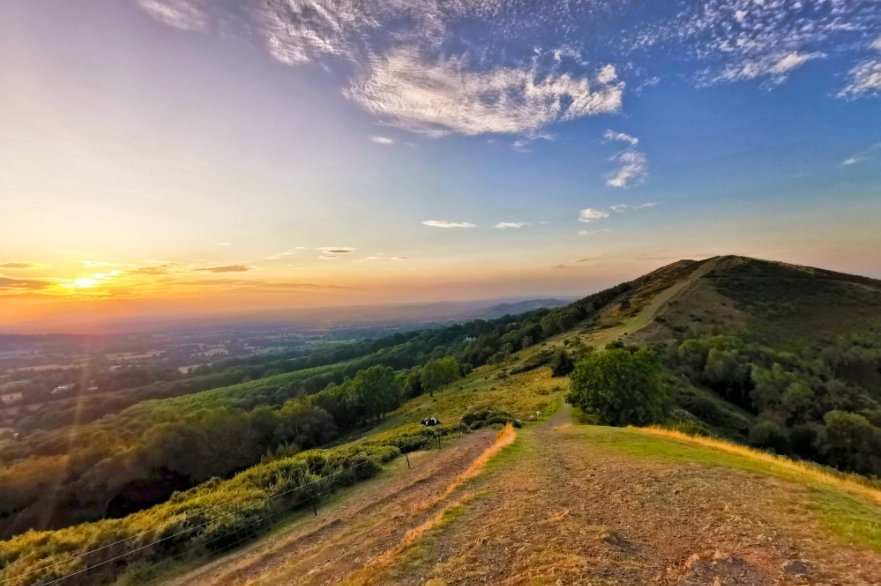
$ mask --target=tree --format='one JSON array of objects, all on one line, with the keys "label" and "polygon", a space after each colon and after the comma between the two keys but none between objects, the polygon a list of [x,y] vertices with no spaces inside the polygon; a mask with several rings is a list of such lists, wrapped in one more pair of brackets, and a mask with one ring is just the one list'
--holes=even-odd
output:
[{"label": "tree", "polygon": [[669,400],[662,378],[662,369],[654,354],[644,349],[633,352],[625,349],[616,348],[589,355],[577,364],[571,376],[570,391],[566,399],[587,413],[596,415],[603,423],[619,426],[630,424],[645,425],[660,421],[665,415]]},{"label": "tree", "polygon": [[749,433],[749,443],[757,447],[771,450],[779,454],[787,454],[790,450],[790,442],[786,429],[773,421],[765,419],[760,421],[753,426]]},{"label": "tree", "polygon": [[874,426],[863,416],[855,413],[834,410],[825,414],[824,419],[825,425],[816,440],[819,453],[831,464],[839,468],[869,475],[881,473],[881,429]]},{"label": "tree", "polygon": [[356,402],[361,408],[365,418],[380,418],[386,413],[394,409],[400,404],[402,396],[402,389],[394,370],[385,366],[376,365],[358,372],[354,379],[354,385],[356,397]]},{"label": "tree", "polygon": [[427,362],[422,369],[421,378],[422,387],[432,396],[434,391],[458,379],[460,375],[460,371],[458,361],[453,356],[434,360]]},{"label": "tree", "polygon": [[572,372],[575,366],[572,360],[565,350],[559,350],[554,355],[550,364],[553,377],[567,376]]}]

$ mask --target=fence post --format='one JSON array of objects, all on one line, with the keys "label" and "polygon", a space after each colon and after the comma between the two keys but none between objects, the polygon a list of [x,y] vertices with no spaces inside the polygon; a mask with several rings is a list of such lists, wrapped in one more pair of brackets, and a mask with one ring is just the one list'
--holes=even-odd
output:
[{"label": "fence post", "polygon": [[411,469],[411,466],[408,455],[405,451],[404,454],[407,463],[408,469]]}]

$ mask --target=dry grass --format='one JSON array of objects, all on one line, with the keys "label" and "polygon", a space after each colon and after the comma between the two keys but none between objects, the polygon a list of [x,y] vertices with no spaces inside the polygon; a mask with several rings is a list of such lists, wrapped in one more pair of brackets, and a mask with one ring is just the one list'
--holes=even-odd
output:
[{"label": "dry grass", "polygon": [[[440,525],[449,511],[462,504],[462,499],[457,499],[444,505],[437,513],[421,524],[408,530],[397,544],[373,560],[354,575],[347,578],[345,584],[368,584],[374,582],[382,572],[398,558],[402,552],[424,535],[428,531]],[[451,482],[441,494],[419,504],[416,508],[420,510],[426,510],[435,506],[447,498],[466,481],[478,475],[490,460],[505,448],[513,443],[516,438],[516,432],[510,422],[499,432],[491,445],[485,450],[461,473]]]},{"label": "dry grass", "polygon": [[881,504],[881,490],[870,486],[868,480],[856,475],[843,473],[821,467],[813,463],[797,461],[754,449],[728,441],[701,436],[693,436],[674,430],[658,427],[647,427],[643,428],[631,428],[641,433],[668,438],[720,451],[765,464],[790,473],[800,479],[842,490],[868,498]]}]

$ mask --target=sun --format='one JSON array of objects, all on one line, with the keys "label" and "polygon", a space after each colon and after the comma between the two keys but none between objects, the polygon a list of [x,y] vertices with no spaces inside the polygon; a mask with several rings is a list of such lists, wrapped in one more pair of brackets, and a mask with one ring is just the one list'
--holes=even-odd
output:
[{"label": "sun", "polygon": [[99,280],[97,279],[87,277],[83,277],[72,280],[73,287],[79,289],[87,289],[95,287],[99,284]]}]

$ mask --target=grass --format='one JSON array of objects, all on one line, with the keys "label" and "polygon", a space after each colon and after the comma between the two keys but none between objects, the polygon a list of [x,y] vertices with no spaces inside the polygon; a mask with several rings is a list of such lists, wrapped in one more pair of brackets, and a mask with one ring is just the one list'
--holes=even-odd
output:
[{"label": "grass", "polygon": [[583,428],[591,444],[632,456],[650,458],[668,462],[688,462],[704,465],[742,470],[756,474],[783,479],[808,488],[807,508],[815,514],[821,526],[833,537],[846,543],[860,545],[881,551],[881,491],[867,478],[845,474],[810,463],[796,461],[755,450],[729,442],[700,436],[689,436],[680,432],[659,428],[618,428],[591,426]]}]

